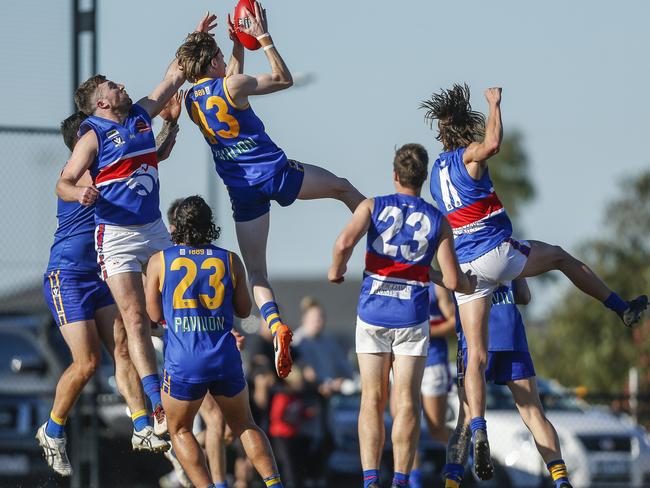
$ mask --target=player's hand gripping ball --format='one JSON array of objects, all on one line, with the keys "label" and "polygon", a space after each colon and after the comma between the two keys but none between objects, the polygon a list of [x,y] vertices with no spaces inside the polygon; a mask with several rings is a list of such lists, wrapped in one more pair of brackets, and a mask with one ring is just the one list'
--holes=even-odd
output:
[{"label": "player's hand gripping ball", "polygon": [[254,0],[239,0],[235,8],[234,15],[234,25],[236,34],[241,44],[249,50],[258,50],[261,46],[257,38],[247,33],[242,31],[242,29],[250,27],[251,20],[247,11],[254,15],[255,15],[255,4]]}]

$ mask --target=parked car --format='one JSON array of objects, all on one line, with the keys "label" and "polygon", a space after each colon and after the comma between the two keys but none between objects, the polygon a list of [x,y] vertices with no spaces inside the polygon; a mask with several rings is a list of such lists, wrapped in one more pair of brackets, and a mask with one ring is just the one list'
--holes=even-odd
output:
[{"label": "parked car", "polygon": [[4,480],[8,478],[24,480],[28,476],[47,474],[50,470],[42,458],[42,451],[34,437],[37,428],[49,415],[57,378],[61,371],[61,366],[53,350],[45,343],[40,341],[30,330],[39,324],[35,317],[14,317],[0,319],[0,477]]},{"label": "parked car", "polygon": [[[605,408],[592,407],[581,401],[568,390],[551,381],[538,378],[538,388],[547,416],[556,428],[561,442],[563,456],[570,473],[572,484],[576,487],[641,487],[650,477],[650,446],[646,432],[629,418],[617,416]],[[501,478],[497,486],[528,487],[547,486],[548,472],[535,446],[532,436],[522,422],[507,387],[488,385],[486,421],[489,427],[491,452]],[[452,394],[454,410],[458,408],[457,397]]]}]

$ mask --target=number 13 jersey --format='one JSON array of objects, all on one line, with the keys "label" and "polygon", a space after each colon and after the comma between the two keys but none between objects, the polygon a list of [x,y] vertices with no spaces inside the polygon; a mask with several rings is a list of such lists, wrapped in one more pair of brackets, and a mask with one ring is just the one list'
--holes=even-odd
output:
[{"label": "number 13 jersey", "polygon": [[368,324],[393,328],[408,327],[429,321],[429,270],[438,246],[440,221],[444,217],[436,208],[419,197],[397,193],[392,195],[375,197],[372,215],[367,237],[366,261],[358,308],[359,318]]},{"label": "number 13 jersey", "polygon": [[273,176],[287,165],[287,156],[269,137],[261,120],[248,104],[244,107],[236,106],[229,94],[226,84],[227,78],[205,78],[197,82],[188,91],[185,101],[186,108],[190,117],[200,129],[211,150],[217,172],[227,186],[236,187],[244,187],[256,185],[265,181]]},{"label": "number 13 jersey", "polygon": [[172,376],[191,383],[219,380],[222,371],[230,370],[225,366],[228,361],[239,360],[232,355],[238,356],[234,337],[231,333],[233,325],[233,311],[234,277],[232,273],[231,253],[215,246],[193,247],[178,245],[162,251],[160,286],[164,316],[166,323],[165,369]]},{"label": "number 13 jersey", "polygon": [[453,151],[442,153],[433,165],[430,181],[431,193],[438,207],[444,214],[453,230],[456,253],[460,263],[468,263],[480,257],[498,246],[512,235],[512,227],[511,222],[501,202],[496,194],[487,169],[479,180],[474,180],[468,173],[463,161],[464,147]]}]

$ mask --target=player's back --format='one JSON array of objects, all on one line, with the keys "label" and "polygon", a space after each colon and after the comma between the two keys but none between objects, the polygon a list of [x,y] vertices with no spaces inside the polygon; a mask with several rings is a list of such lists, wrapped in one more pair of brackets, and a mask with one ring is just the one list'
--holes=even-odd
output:
[{"label": "player's back", "polygon": [[99,272],[94,240],[95,222],[95,205],[84,206],[77,202],[66,202],[58,197],[57,206],[57,228],[54,235],[54,241],[50,250],[50,257],[46,272],[62,271],[79,274],[91,274]]},{"label": "player's back", "polygon": [[286,155],[269,137],[261,120],[248,104],[244,107],[237,107],[230,96],[226,86],[226,78],[206,78],[198,81],[188,92],[185,101],[186,108],[190,117],[200,129],[211,149],[217,172],[227,186],[237,187],[252,186],[267,180],[283,168],[287,163]]},{"label": "player's back", "polygon": [[164,317],[167,324],[165,356],[165,370],[173,377],[189,382],[199,382],[216,380],[236,350],[234,336],[230,333],[233,326],[233,306],[234,280],[231,252],[212,245],[193,247],[178,245],[162,251],[161,291]]},{"label": "player's back", "polygon": [[430,181],[431,193],[438,207],[445,216],[453,229],[456,251],[460,263],[470,262],[493,249],[512,236],[512,226],[509,218],[495,191],[487,169],[479,180],[473,179],[468,173],[463,160],[464,147],[456,150],[442,153],[433,165]]},{"label": "player's back", "polygon": [[439,230],[442,214],[430,204],[418,197],[398,193],[374,198],[374,206],[367,238],[366,264],[358,308],[359,317],[368,324],[389,327],[406,327],[423,323],[428,320],[429,306],[429,269],[438,246]]}]

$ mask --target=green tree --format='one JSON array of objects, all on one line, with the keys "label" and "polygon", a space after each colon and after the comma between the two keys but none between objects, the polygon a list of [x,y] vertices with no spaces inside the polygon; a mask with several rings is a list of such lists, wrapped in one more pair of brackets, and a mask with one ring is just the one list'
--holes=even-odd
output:
[{"label": "green tree", "polygon": [[532,200],[535,195],[535,189],[529,173],[529,160],[523,144],[523,136],[520,131],[516,130],[504,135],[499,153],[490,159],[489,166],[490,175],[497,193],[513,223],[515,229],[520,229],[518,219],[521,207]]},{"label": "green tree", "polygon": [[[627,329],[615,314],[574,288],[567,293],[566,299],[553,310],[543,331],[535,331],[531,345],[538,360],[539,372],[546,376],[561,379],[563,383],[575,386],[583,385],[594,391],[607,392],[621,392],[626,386],[629,367],[639,366],[642,390],[648,391],[650,384],[650,322],[646,321],[634,330]],[[584,244],[579,254],[601,277],[612,288],[624,297],[632,298],[650,289],[650,169],[634,178],[623,181],[621,195],[607,208],[600,238]]]}]

